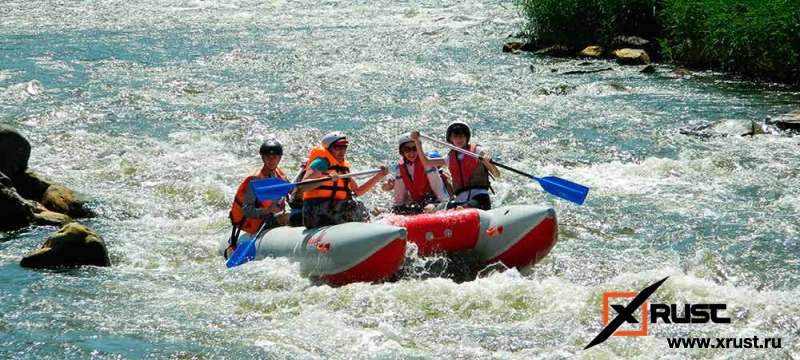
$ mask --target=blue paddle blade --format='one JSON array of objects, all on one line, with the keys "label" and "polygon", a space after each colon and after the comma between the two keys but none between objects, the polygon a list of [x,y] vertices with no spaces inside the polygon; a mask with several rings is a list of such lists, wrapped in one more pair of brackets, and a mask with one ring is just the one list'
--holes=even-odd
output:
[{"label": "blue paddle blade", "polygon": [[275,200],[287,195],[295,186],[295,184],[287,182],[278,178],[272,177],[271,178],[259,179],[251,181],[250,185],[254,191],[256,198],[260,201],[271,200]]},{"label": "blue paddle blade", "polygon": [[553,195],[580,205],[584,203],[589,191],[589,188],[573,182],[553,176],[549,176],[541,178],[534,177],[545,191]]},{"label": "blue paddle blade", "polygon": [[239,243],[236,249],[226,262],[226,266],[230,268],[241,265],[247,262],[255,259],[256,247],[256,240],[247,240]]}]

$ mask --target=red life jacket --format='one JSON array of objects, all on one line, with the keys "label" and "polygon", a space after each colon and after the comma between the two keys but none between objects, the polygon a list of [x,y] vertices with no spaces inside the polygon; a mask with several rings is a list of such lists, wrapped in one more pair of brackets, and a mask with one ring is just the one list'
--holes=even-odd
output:
[{"label": "red life jacket", "polygon": [[425,169],[421,162],[417,161],[413,163],[414,173],[413,182],[410,176],[403,160],[399,161],[399,171],[406,189],[408,190],[415,202],[423,201],[432,190],[428,181]]},{"label": "red life jacket", "polygon": [[[462,160],[457,159],[459,154],[456,150],[451,150],[449,154],[449,162],[448,166],[451,174],[455,190],[455,194],[473,187],[470,181],[476,168],[479,166],[479,160],[471,156],[464,155]],[[477,145],[469,145],[469,151],[474,152],[476,151]]]},{"label": "red life jacket", "polygon": [[[240,227],[241,231],[251,234],[255,234],[262,225],[263,220],[259,218],[245,218],[243,211],[245,193],[248,191],[250,180],[266,178],[260,168],[253,173],[244,179],[239,186],[230,211],[229,216],[234,227]],[[280,168],[276,168],[274,172],[275,176],[285,181],[288,180]],[[272,205],[272,200],[266,200],[255,205],[260,208],[266,208]]]}]

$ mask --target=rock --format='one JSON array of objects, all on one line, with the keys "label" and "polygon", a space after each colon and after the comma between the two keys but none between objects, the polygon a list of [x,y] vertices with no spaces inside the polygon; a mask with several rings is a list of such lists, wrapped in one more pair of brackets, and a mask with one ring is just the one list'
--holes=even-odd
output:
[{"label": "rock", "polygon": [[564,75],[584,74],[601,72],[613,70],[613,68],[609,67],[605,67],[607,68],[601,68],[582,70],[575,70],[567,71],[560,74]]},{"label": "rock", "polygon": [[588,57],[597,58],[601,57],[604,51],[603,47],[597,46],[589,46],[585,48],[578,54],[581,56]]},{"label": "rock", "polygon": [[534,95],[568,95],[574,93],[576,89],[576,86],[567,84],[561,84],[550,88],[541,88],[534,91]]},{"label": "rock", "polygon": [[0,126],[0,155],[0,171],[11,179],[25,172],[27,168],[31,149],[30,144],[24,137],[14,130],[10,128]]},{"label": "rock", "polygon": [[618,36],[613,38],[609,45],[613,48],[618,49],[623,48],[627,48],[642,49],[649,53],[655,54],[659,50],[652,41],[636,36]]},{"label": "rock", "polygon": [[41,247],[23,258],[19,264],[23,267],[32,268],[48,268],[69,267],[86,265],[101,266],[111,266],[106,246],[102,238],[86,226],[73,222],[64,226],[57,232],[53,234],[43,243]]},{"label": "rock", "polygon": [[561,45],[555,45],[548,47],[535,51],[535,54],[551,56],[564,56],[571,55],[571,51],[568,47]]},{"label": "rock", "polygon": [[95,216],[94,214],[76,194],[71,190],[59,184],[53,184],[47,188],[40,202],[49,210],[69,215],[74,218],[89,217]]},{"label": "rock", "polygon": [[656,70],[654,66],[652,65],[647,65],[639,71],[641,72],[639,73],[651,74],[656,72]]},{"label": "rock", "polygon": [[41,201],[48,187],[49,187],[53,184],[31,171],[25,172],[13,179],[14,185],[20,195],[26,199],[33,200],[38,202]]},{"label": "rock", "polygon": [[39,225],[55,225],[62,226],[67,224],[73,222],[73,219],[67,215],[47,210],[43,211],[35,212],[33,216],[34,222]]},{"label": "rock", "polygon": [[11,186],[12,182],[6,175],[0,172],[0,215],[0,231],[15,230],[29,225],[32,221],[34,216],[32,206],[16,192],[15,188]]},{"label": "rock", "polygon": [[726,120],[722,120],[690,129],[681,129],[680,134],[704,137],[745,136],[751,136],[765,133],[763,126],[755,121],[749,120],[743,120],[730,119]]},{"label": "rock", "polygon": [[794,112],[788,113],[775,118],[776,119],[768,119],[768,124],[776,126],[777,128],[781,130],[800,131],[800,111],[796,111]]},{"label": "rock", "polygon": [[687,68],[679,66],[672,70],[672,72],[671,72],[674,76],[679,77],[689,76],[692,74],[691,73]]},{"label": "rock", "polygon": [[616,58],[618,63],[624,65],[642,65],[650,63],[650,59],[648,53],[641,49],[621,48],[623,49],[618,49],[613,52]]}]

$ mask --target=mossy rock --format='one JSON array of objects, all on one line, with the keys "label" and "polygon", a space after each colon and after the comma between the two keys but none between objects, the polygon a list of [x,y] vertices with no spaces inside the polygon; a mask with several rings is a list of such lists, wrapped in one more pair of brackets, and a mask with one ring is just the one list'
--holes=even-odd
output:
[{"label": "mossy rock", "polygon": [[73,222],[64,226],[57,232],[53,234],[42,244],[40,248],[25,256],[20,263],[21,267],[34,268],[49,268],[72,267],[88,265],[97,266],[111,266],[106,246],[102,238],[92,230],[83,225]]}]

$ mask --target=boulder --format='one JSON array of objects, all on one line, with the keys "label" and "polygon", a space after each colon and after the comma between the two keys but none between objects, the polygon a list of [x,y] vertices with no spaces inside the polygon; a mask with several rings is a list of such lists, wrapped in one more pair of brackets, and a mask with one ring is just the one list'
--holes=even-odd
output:
[{"label": "boulder", "polygon": [[751,120],[746,120],[728,119],[715,122],[690,129],[684,129],[680,130],[681,134],[703,137],[746,136],[751,136],[765,133],[763,126],[761,124]]},{"label": "boulder", "polygon": [[74,218],[89,217],[95,216],[94,214],[86,205],[83,201],[78,198],[77,194],[71,190],[59,184],[54,184],[49,186],[42,197],[41,202],[47,209],[68,215]]},{"label": "boulder", "polygon": [[33,221],[38,225],[51,225],[62,226],[67,224],[73,222],[73,219],[67,215],[47,210],[38,212],[34,212],[33,217]]},{"label": "boulder", "polygon": [[585,48],[578,54],[581,56],[587,57],[598,58],[602,56],[603,55],[604,49],[600,46],[589,46]]},{"label": "boulder", "polygon": [[623,48],[627,48],[642,49],[649,53],[656,54],[658,48],[655,43],[649,40],[636,36],[618,36],[613,38],[608,45],[612,48],[618,49]]},{"label": "boulder", "polygon": [[52,183],[29,170],[13,179],[14,186],[22,197],[39,202],[41,201],[48,187],[52,186]]},{"label": "boulder", "polygon": [[0,126],[0,155],[0,172],[4,173],[8,178],[13,179],[17,176],[25,172],[27,168],[31,149],[30,143],[24,137],[14,130],[10,128]]},{"label": "boulder", "polygon": [[82,266],[82,265],[105,266],[111,265],[106,246],[102,238],[86,226],[73,222],[64,226],[57,232],[53,234],[44,242],[40,248],[25,256],[20,263],[21,267],[34,268],[52,268]]},{"label": "boulder", "polygon": [[613,52],[616,58],[618,63],[624,65],[644,65],[650,63],[650,58],[646,51],[641,49],[621,48],[623,49],[618,49]]},{"label": "boulder", "polygon": [[800,111],[797,111],[789,113],[777,117],[774,119],[768,119],[768,123],[775,126],[781,130],[800,131]]},{"label": "boulder", "polygon": [[12,185],[12,181],[4,174],[0,172],[0,215],[0,231],[4,231],[15,230],[29,225],[32,221],[34,216],[32,206],[18,194]]},{"label": "boulder", "polygon": [[647,65],[639,71],[641,72],[639,73],[651,74],[656,72],[656,70],[654,66],[652,65]]},{"label": "boulder", "polygon": [[691,73],[687,68],[679,66],[679,67],[674,68],[671,72],[672,75],[676,77],[682,77],[691,76]]},{"label": "boulder", "polygon": [[563,56],[572,55],[571,50],[567,46],[561,45],[554,45],[549,47],[543,48],[536,51],[535,50],[535,54],[551,56]]}]

